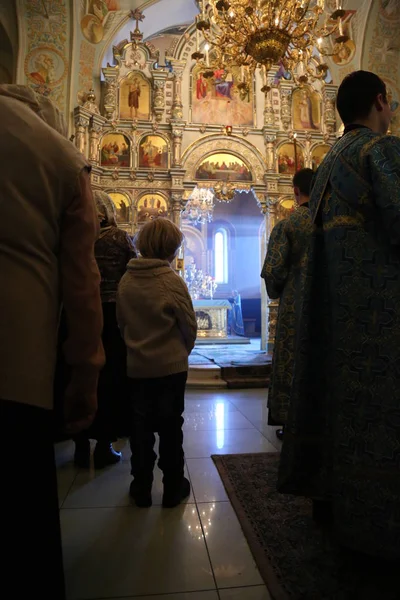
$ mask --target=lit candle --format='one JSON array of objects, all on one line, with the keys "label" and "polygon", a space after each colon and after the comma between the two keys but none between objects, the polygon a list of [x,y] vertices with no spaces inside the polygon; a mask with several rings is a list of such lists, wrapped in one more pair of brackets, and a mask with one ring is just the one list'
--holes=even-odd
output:
[{"label": "lit candle", "polygon": [[337,10],[341,10],[341,0],[336,0],[336,8]]},{"label": "lit candle", "polygon": [[343,36],[343,26],[342,19],[339,19],[339,32],[340,36]]},{"label": "lit candle", "polygon": [[199,49],[199,31],[196,27],[196,50],[198,53]]},{"label": "lit candle", "polygon": [[205,16],[205,0],[202,0],[202,17],[204,20]]}]

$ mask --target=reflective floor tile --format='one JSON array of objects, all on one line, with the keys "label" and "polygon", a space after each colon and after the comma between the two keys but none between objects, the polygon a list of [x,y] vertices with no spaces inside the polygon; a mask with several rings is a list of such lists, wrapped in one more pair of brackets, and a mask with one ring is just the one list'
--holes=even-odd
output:
[{"label": "reflective floor tile", "polygon": [[[128,506],[132,505],[132,501],[129,495],[129,489],[132,479],[129,462],[124,461],[119,464],[100,471],[89,470],[85,471],[80,471],[76,477],[63,504],[63,508],[86,508],[107,507]],[[156,465],[154,472],[154,479],[152,491],[153,505],[161,505],[163,492],[162,473]],[[192,493],[189,498],[183,502],[187,503],[194,502]],[[188,477],[187,468],[184,474]]]},{"label": "reflective floor tile", "polygon": [[174,509],[162,509],[158,507],[147,509],[136,509],[131,507],[91,509],[62,509],[61,515],[68,600],[105,598],[207,590],[215,588],[212,572],[197,513],[193,505],[182,505]]},{"label": "reflective floor tile", "polygon": [[187,459],[187,465],[192,485],[195,498],[197,503],[210,502],[227,501],[228,499],[224,486],[212,459],[210,458],[200,458],[196,459]]},{"label": "reflective floor tile", "polygon": [[219,591],[220,597],[221,600],[272,600],[270,595],[266,586],[251,586],[253,587],[235,588],[227,589]]},{"label": "reflective floor tile", "polygon": [[236,430],[194,431],[184,436],[184,448],[186,458],[200,458],[209,457],[213,454],[248,453],[255,452],[271,452],[276,451],[275,447],[256,429],[238,429]]},{"label": "reflective floor tile", "polygon": [[205,532],[206,541],[210,556],[212,565],[218,588],[224,588],[240,586],[249,586],[263,583],[233,508],[228,501],[216,503],[199,505],[200,518]]}]

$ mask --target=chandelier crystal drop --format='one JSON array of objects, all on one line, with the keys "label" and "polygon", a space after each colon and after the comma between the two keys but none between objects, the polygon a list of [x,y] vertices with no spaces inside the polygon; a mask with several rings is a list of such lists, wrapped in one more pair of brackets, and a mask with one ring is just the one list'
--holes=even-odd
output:
[{"label": "chandelier crystal drop", "polygon": [[[197,62],[201,62],[206,72],[216,66],[239,66],[253,72],[261,66],[266,74],[275,65],[280,64],[297,79],[300,70],[299,84],[304,83],[310,79],[325,79],[329,66],[321,59],[325,56],[332,56],[338,53],[343,45],[349,38],[343,32],[343,24],[342,20],[346,13],[343,9],[341,0],[336,0],[336,9],[330,16],[325,11],[325,0],[199,0],[201,12],[196,18],[197,40],[197,47],[192,56]],[[207,43],[205,52],[200,51],[198,32],[201,32]],[[334,52],[328,53],[324,40],[332,37]],[[212,51],[212,60],[208,50]]]},{"label": "chandelier crystal drop", "polygon": [[209,188],[200,188],[196,186],[188,199],[185,210],[182,216],[190,221],[194,224],[204,224],[212,221],[214,204],[214,193]]}]

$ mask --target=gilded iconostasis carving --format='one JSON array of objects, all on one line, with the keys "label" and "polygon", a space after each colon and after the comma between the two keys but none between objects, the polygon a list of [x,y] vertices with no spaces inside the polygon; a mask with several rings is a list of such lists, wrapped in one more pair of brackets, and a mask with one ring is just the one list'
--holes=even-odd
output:
[{"label": "gilded iconostasis carving", "polygon": [[[124,197],[119,199],[119,219],[131,227],[136,227],[140,193],[159,194],[161,189],[166,195],[155,199],[153,207],[148,198],[146,209],[156,209],[159,201],[174,218],[185,203],[187,194],[197,184],[210,187],[218,180],[243,188],[252,187],[262,210],[267,210],[267,198],[284,198],[292,175],[301,166],[318,167],[338,134],[334,102],[337,86],[347,73],[361,67],[377,72],[385,79],[394,114],[391,131],[400,132],[400,85],[398,35],[400,4],[397,0],[348,0],[344,1],[343,33],[350,37],[338,54],[329,60],[330,71],[324,86],[319,82],[297,87],[282,66],[278,65],[268,75],[269,93],[261,93],[261,74],[250,80],[239,67],[203,69],[191,57],[198,43],[204,46],[202,35],[197,36],[193,23],[198,8],[195,1],[175,0],[176,8],[182,16],[179,25],[172,22],[167,0],[150,0],[141,11],[141,3],[134,0],[82,0],[72,3],[61,0],[16,0],[17,15],[22,32],[17,79],[51,98],[71,119],[71,132],[77,145],[92,161],[94,186],[117,190]],[[326,0],[327,9],[335,10],[337,0]],[[334,52],[334,42],[329,40],[330,50]],[[4,6],[11,5],[11,0],[4,0]]]}]

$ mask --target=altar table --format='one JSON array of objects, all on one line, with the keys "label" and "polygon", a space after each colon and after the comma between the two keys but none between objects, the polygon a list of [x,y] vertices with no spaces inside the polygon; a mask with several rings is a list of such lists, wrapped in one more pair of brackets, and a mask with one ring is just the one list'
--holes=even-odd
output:
[{"label": "altar table", "polygon": [[194,300],[193,302],[198,328],[198,337],[207,338],[224,338],[228,337],[227,324],[227,311],[232,309],[231,303],[226,299],[214,299],[212,300]]}]

